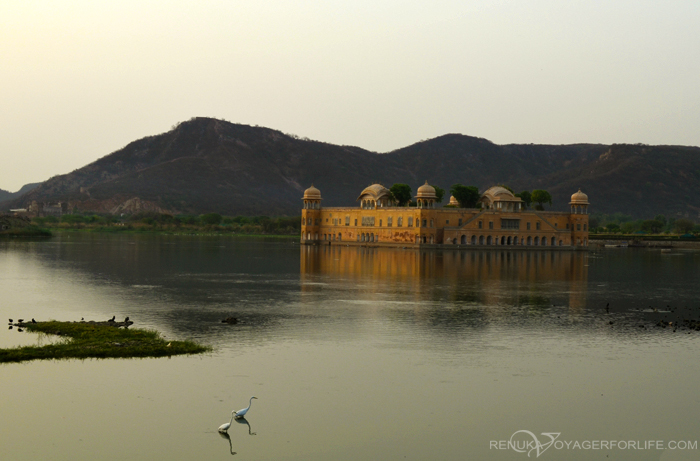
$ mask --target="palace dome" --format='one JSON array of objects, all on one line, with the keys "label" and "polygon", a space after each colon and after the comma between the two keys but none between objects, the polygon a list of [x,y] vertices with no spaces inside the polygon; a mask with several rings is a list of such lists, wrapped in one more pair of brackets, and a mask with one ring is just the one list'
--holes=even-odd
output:
[{"label": "palace dome", "polygon": [[507,189],[501,186],[494,186],[485,191],[483,195],[489,195],[493,197],[497,197],[501,200],[506,200],[510,199],[513,200],[517,200],[513,193]]},{"label": "palace dome", "polygon": [[310,187],[304,191],[303,199],[318,200],[322,199],[321,198],[321,194],[320,190],[311,185],[311,187]]},{"label": "palace dome", "polygon": [[449,205],[459,206],[459,202],[458,201],[454,196],[450,196]]},{"label": "palace dome", "polygon": [[584,193],[580,191],[582,190],[579,188],[578,192],[574,193],[571,197],[571,201],[570,204],[583,204],[587,205],[589,204],[588,200],[588,196]]},{"label": "palace dome", "polygon": [[374,184],[365,188],[361,193],[357,200],[360,200],[363,196],[369,195],[371,199],[376,201],[380,198],[387,196],[391,196],[391,192],[387,188],[380,184]]},{"label": "palace dome", "polygon": [[417,193],[416,198],[436,198],[436,193],[435,188],[429,185],[427,179],[425,183],[425,184],[421,186],[417,189]]}]

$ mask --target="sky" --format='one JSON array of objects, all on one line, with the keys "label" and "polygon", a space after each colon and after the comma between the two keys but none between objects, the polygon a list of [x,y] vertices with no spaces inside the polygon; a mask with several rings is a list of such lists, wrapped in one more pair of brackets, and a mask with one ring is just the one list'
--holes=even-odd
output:
[{"label": "sky", "polygon": [[329,143],[356,146],[378,152],[386,152],[450,132],[486,138],[498,144],[642,143],[700,146],[700,1],[590,0],[487,0],[483,1],[455,0],[320,0],[77,1],[3,0],[0,4],[0,189],[11,190],[80,168],[140,138],[169,131],[173,125],[199,115],[250,125],[259,125]]}]

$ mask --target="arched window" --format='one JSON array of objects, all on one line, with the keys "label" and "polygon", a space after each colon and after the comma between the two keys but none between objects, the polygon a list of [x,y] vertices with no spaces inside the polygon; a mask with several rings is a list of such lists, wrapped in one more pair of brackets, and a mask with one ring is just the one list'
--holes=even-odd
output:
[{"label": "arched window", "polygon": [[534,239],[534,246],[538,246],[539,244],[539,238],[537,235]]},{"label": "arched window", "polygon": [[483,235],[479,237],[479,245],[483,245],[484,243],[484,237]]},{"label": "arched window", "polygon": [[489,245],[493,244],[492,243],[492,237],[490,236],[488,236],[486,240],[486,244]]},{"label": "arched window", "polygon": [[465,244],[467,243],[467,239],[466,235],[462,235],[460,240],[461,244]]},{"label": "arched window", "polygon": [[554,246],[556,245],[556,239],[557,238],[553,237],[551,239],[551,245]]}]

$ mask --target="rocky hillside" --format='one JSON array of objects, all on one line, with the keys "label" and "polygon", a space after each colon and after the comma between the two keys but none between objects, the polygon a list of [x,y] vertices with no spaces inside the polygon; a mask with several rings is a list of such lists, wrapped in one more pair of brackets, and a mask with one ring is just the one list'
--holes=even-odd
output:
[{"label": "rocky hillside", "polygon": [[166,133],[141,139],[78,170],[52,178],[18,199],[2,202],[0,209],[23,206],[32,201],[67,201],[78,210],[120,213],[148,210],[188,213],[216,212],[228,215],[295,215],[299,213],[303,190],[312,183],[321,190],[326,206],[354,206],[356,197],[365,186],[377,182],[390,186],[396,182],[408,183],[415,190],[426,180],[447,190],[453,184],[477,185],[481,191],[494,184],[506,184],[515,190],[548,189],[554,197],[554,209],[566,210],[570,195],[580,188],[590,196],[591,210],[609,213],[620,211],[638,217],[652,216],[659,213],[697,217],[700,212],[700,200],[694,192],[700,185],[700,147],[626,145],[496,145],[484,139],[454,134],[449,134],[387,153],[381,154],[350,146],[340,146],[293,137],[272,129],[235,124],[208,118],[195,118]]},{"label": "rocky hillside", "polygon": [[32,190],[41,185],[41,183],[34,183],[30,184],[26,184],[18,191],[13,193],[2,189],[0,189],[0,202],[7,201],[20,197],[26,193]]}]

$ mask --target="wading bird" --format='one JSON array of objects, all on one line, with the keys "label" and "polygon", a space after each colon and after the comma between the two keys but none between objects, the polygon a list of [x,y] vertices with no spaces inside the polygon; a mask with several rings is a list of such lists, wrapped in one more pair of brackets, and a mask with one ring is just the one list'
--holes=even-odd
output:
[{"label": "wading bird", "polygon": [[250,398],[249,402],[249,406],[243,409],[239,410],[235,412],[235,418],[241,418],[246,415],[252,404],[252,399],[257,399],[257,397],[254,397],[254,396]]},{"label": "wading bird", "polygon": [[224,433],[228,431],[235,416],[235,411],[232,411],[231,414],[231,418],[230,422],[222,424],[223,425],[219,426],[218,430],[220,433]]},{"label": "wading bird", "polygon": [[252,399],[257,399],[257,397],[251,397],[249,402],[249,406],[243,409],[236,411],[232,411],[231,420],[227,423],[222,424],[218,429],[219,432],[227,432],[230,427],[232,422],[234,418],[238,419],[244,417],[250,408],[252,404]]}]

